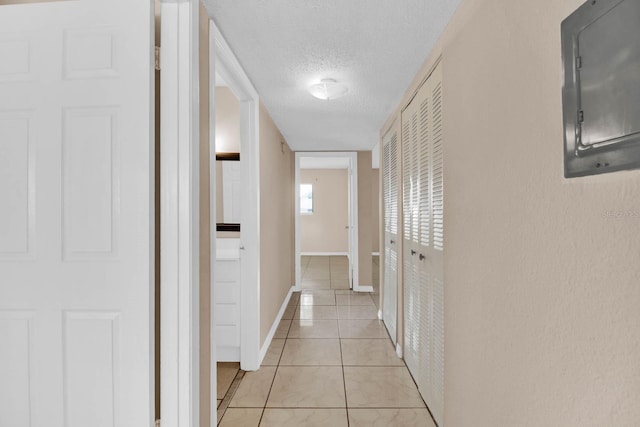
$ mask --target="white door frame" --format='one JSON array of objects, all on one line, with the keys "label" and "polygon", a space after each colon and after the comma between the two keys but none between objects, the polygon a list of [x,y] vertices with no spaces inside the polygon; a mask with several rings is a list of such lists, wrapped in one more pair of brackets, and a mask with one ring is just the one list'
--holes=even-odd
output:
[{"label": "white door frame", "polygon": [[[241,271],[240,358],[241,369],[248,371],[258,370],[260,361],[260,267],[260,187],[259,164],[259,97],[257,92],[214,22],[210,19],[210,35],[211,57],[215,59],[215,65],[212,69],[211,81],[215,81],[215,73],[217,72],[240,101],[241,167],[242,180],[240,185],[243,189],[241,200]],[[211,339],[212,354],[215,354],[215,317],[212,313],[211,320],[212,335]],[[213,290],[211,308],[215,307],[215,295]],[[211,191],[215,192],[216,186],[212,181]],[[215,156],[215,140],[211,149]],[[216,200],[214,192],[210,200]],[[215,234],[211,241],[215,245]],[[216,167],[214,161],[211,167]],[[212,214],[216,212],[214,206]],[[215,258],[211,265],[215,265]]]},{"label": "white door frame", "polygon": [[199,4],[197,0],[162,0],[161,21],[161,179],[161,322],[161,423],[168,426],[195,427],[199,422],[199,179],[199,113],[198,22]]},{"label": "white door frame", "polygon": [[361,291],[359,283],[358,262],[358,192],[358,177],[357,152],[296,152],[295,155],[295,226],[295,267],[296,291],[302,291],[301,251],[300,188],[301,181],[300,174],[300,159],[304,157],[340,157],[349,159],[349,229],[349,257],[351,270],[350,275],[352,279],[352,289],[355,293]]}]

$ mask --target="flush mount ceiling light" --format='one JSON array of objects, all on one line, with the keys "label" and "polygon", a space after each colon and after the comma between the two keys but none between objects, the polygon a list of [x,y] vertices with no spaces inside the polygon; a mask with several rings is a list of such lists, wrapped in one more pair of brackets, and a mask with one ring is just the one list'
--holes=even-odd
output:
[{"label": "flush mount ceiling light", "polygon": [[309,89],[310,94],[315,97],[322,100],[333,100],[341,97],[347,94],[348,88],[344,84],[340,83],[333,79],[323,79],[320,83],[310,86]]}]

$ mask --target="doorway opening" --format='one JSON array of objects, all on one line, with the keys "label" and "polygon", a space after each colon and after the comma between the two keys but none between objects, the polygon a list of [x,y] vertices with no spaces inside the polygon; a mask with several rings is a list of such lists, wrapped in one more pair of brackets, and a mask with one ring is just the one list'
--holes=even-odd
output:
[{"label": "doorway opening", "polygon": [[358,231],[357,152],[298,152],[295,159],[295,256],[296,290],[309,289],[349,289],[360,292],[358,277]]},{"label": "doorway opening", "polygon": [[[215,24],[211,19],[209,23],[210,83],[212,81],[210,119],[210,157],[212,166],[210,175],[211,201],[210,224],[216,224],[211,233],[211,308],[210,333],[212,408],[216,407],[228,387],[218,387],[218,375],[222,376],[220,384],[226,383],[225,378],[238,367],[245,371],[253,371],[259,367],[259,288],[259,221],[259,105],[259,96]],[[218,361],[234,364],[225,366],[218,372]],[[213,403],[214,395],[218,402]]]}]

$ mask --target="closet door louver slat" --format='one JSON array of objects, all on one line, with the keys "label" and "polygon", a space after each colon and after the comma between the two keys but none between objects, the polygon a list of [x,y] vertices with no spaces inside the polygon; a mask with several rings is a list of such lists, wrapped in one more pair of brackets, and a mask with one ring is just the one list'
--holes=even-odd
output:
[{"label": "closet door louver slat", "polygon": [[390,158],[389,183],[390,213],[390,232],[394,235],[398,236],[398,183],[398,151],[399,147],[398,142],[398,133],[397,129],[393,133],[389,144]]},{"label": "closet door louver slat", "polygon": [[429,168],[431,153],[430,135],[429,98],[422,100],[420,107],[419,114],[420,120],[419,151],[419,190],[419,241],[422,246],[428,247],[430,243],[431,217],[431,207],[429,201],[431,190],[430,173]]},{"label": "closet door louver slat", "polygon": [[433,217],[434,239],[434,248],[442,251],[444,248],[444,197],[443,168],[443,145],[442,122],[442,98],[441,83],[438,82],[433,89],[432,93],[433,107],[432,133],[433,137],[433,190],[432,203]]},{"label": "closet door louver slat", "polygon": [[418,114],[414,111],[411,117],[411,140],[410,144],[411,162],[410,176],[411,182],[411,238],[413,242],[419,242],[419,177],[419,165]]},{"label": "closet door louver slat", "polygon": [[410,127],[409,123],[403,121],[402,137],[403,145],[402,151],[403,155],[403,238],[409,242],[411,238],[411,211],[410,207],[411,201],[411,153],[407,146],[410,144]]}]

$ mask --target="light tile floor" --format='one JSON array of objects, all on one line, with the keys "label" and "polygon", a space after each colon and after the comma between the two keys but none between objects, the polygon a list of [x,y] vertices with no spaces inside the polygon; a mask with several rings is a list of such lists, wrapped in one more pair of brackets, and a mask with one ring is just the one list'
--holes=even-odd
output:
[{"label": "light tile floor", "polygon": [[217,406],[219,407],[222,400],[226,395],[230,389],[231,385],[239,371],[240,368],[239,363],[233,362],[217,362],[217,398],[218,396]]},{"label": "light tile floor", "polygon": [[[221,427],[412,427],[436,427],[402,359],[398,359],[384,326],[377,318],[377,311],[372,294],[355,294],[347,290],[329,289],[306,289],[300,293],[294,293],[262,366],[258,371],[246,373],[221,420]],[[326,260],[325,267],[331,268],[331,260]],[[317,267],[316,275],[321,276]]]},{"label": "light tile floor", "polygon": [[302,288],[305,289],[327,290],[334,289],[348,290],[350,288],[349,283],[349,274],[348,270],[349,264],[347,256],[301,256],[302,282]]}]

